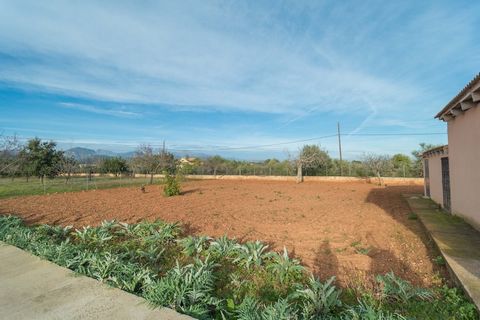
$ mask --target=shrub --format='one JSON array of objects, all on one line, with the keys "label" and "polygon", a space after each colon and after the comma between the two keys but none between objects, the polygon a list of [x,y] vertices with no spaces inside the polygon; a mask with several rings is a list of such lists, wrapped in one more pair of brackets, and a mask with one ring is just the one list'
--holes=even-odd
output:
[{"label": "shrub", "polygon": [[382,276],[382,275],[377,276],[377,281],[381,284],[382,288],[382,298],[405,303],[412,299],[429,300],[433,300],[433,293],[429,290],[421,288],[415,288],[407,281],[395,276],[393,272],[390,272]]},{"label": "shrub", "polygon": [[283,254],[273,253],[271,256],[273,261],[267,267],[267,269],[273,272],[278,278],[281,284],[283,284],[287,282],[294,281],[301,279],[304,271],[304,267],[300,265],[300,263],[297,259],[293,259],[288,256],[287,250],[284,246]]},{"label": "shrub", "polygon": [[216,265],[207,259],[204,261],[196,259],[194,263],[182,267],[177,260],[176,266],[172,269],[162,278],[150,286],[146,293],[146,298],[157,305],[162,305],[170,307],[190,315],[200,318],[207,316],[211,308],[220,305],[220,299],[213,297],[214,283],[215,279],[214,272]]},{"label": "shrub", "polygon": [[178,195],[182,194],[181,193],[180,184],[176,176],[171,175],[166,173],[165,178],[164,194],[168,197]]},{"label": "shrub", "polygon": [[183,247],[183,251],[186,255],[190,256],[194,256],[198,255],[208,247],[209,242],[211,239],[210,237],[202,236],[189,236],[185,238],[178,241],[181,245]]},{"label": "shrub", "polygon": [[313,276],[310,276],[308,284],[306,288],[297,289],[296,293],[292,294],[292,298],[297,301],[301,307],[301,314],[306,319],[314,319],[321,318],[323,316],[331,314],[335,309],[339,308],[342,304],[340,298],[340,292],[333,284],[335,277],[330,278],[327,282],[323,283]]},{"label": "shrub", "polygon": [[364,301],[359,301],[358,305],[348,308],[344,313],[341,318],[341,320],[406,320],[405,317],[397,313],[392,313],[388,311],[381,310],[380,308],[375,306],[368,302]]},{"label": "shrub", "polygon": [[266,258],[269,256],[267,252],[268,246],[263,244],[258,240],[254,242],[247,242],[246,244],[237,246],[239,251],[238,256],[233,262],[239,263],[241,266],[245,266],[248,270],[252,266],[261,266]]},{"label": "shrub", "polygon": [[238,253],[238,248],[239,246],[235,239],[230,239],[225,236],[221,236],[223,237],[218,238],[210,243],[210,245],[209,250],[213,256],[222,257],[224,258],[233,257]]}]

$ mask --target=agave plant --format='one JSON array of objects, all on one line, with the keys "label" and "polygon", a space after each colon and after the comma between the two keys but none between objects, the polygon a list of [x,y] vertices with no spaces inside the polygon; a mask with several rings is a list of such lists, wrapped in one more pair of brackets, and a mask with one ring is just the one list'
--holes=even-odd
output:
[{"label": "agave plant", "polygon": [[169,243],[175,240],[175,239],[178,235],[180,232],[180,227],[176,224],[165,224],[161,226],[161,227],[150,230],[150,234],[142,237],[143,241],[153,243]]},{"label": "agave plant", "polygon": [[165,252],[165,248],[162,247],[158,244],[153,243],[146,246],[147,247],[137,249],[134,254],[134,258],[142,258],[146,260],[150,264],[158,264],[160,261]]},{"label": "agave plant", "polygon": [[113,274],[117,272],[117,270],[121,265],[118,258],[109,252],[105,252],[101,254],[95,254],[91,256],[89,272],[88,275],[99,280],[104,280],[110,278]]},{"label": "agave plant", "polygon": [[166,240],[170,241],[175,239],[181,232],[181,228],[179,224],[177,223],[164,223],[158,231],[162,236],[163,239]]},{"label": "agave plant", "polygon": [[243,266],[245,266],[248,270],[253,265],[257,266],[261,266],[266,258],[270,255],[266,252],[269,246],[264,244],[257,240],[258,241],[252,242],[248,242],[243,245],[238,245],[237,247],[239,252],[237,258],[233,261]]},{"label": "agave plant", "polygon": [[138,234],[141,228],[141,226],[137,224],[130,224],[122,222],[119,223],[120,228],[117,232],[117,234],[121,235],[130,236],[134,236]]},{"label": "agave plant", "polygon": [[110,276],[109,279],[114,285],[126,291],[134,293],[138,293],[146,287],[153,283],[155,275],[152,271],[147,268],[141,267],[137,264],[133,263],[123,263],[114,275]]},{"label": "agave plant", "polygon": [[30,246],[34,245],[34,233],[29,229],[22,226],[17,226],[12,228],[5,231],[2,235],[1,239],[7,243],[14,245],[21,248],[27,248]]},{"label": "agave plant", "polygon": [[262,320],[260,309],[260,306],[258,302],[255,298],[247,296],[248,297],[245,297],[241,304],[235,309],[235,314],[237,319],[248,320]]},{"label": "agave plant", "polygon": [[0,239],[4,239],[8,233],[9,234],[14,229],[19,228],[23,226],[23,223],[21,219],[15,216],[9,215],[5,216],[0,216]]},{"label": "agave plant", "polygon": [[210,308],[218,306],[221,301],[212,295],[215,279],[213,269],[217,265],[209,261],[208,257],[204,262],[196,258],[195,263],[181,266],[177,260],[176,266],[168,272],[165,276],[151,285],[145,294],[145,297],[154,304],[168,306],[181,312],[202,318],[210,312]]},{"label": "agave plant", "polygon": [[262,320],[294,320],[298,319],[298,317],[292,308],[291,304],[285,299],[280,299],[275,303],[266,307],[265,308],[262,313]]},{"label": "agave plant", "polygon": [[37,227],[35,230],[39,235],[43,236],[48,239],[59,240],[64,240],[68,237],[71,232],[72,228],[72,226],[68,226],[64,227],[60,226],[53,226],[44,224]]},{"label": "agave plant", "polygon": [[387,311],[380,310],[380,309],[365,301],[359,301],[357,305],[349,308],[341,315],[340,319],[343,320],[406,320],[405,317],[397,313],[391,313]]},{"label": "agave plant", "polygon": [[225,236],[225,235],[219,238],[218,238],[210,243],[210,245],[209,249],[211,253],[217,256],[226,257],[233,257],[238,251],[238,244],[235,239],[236,238],[231,239]]},{"label": "agave plant", "polygon": [[83,242],[83,243],[88,245],[92,244],[97,245],[101,245],[113,238],[112,233],[111,235],[108,231],[101,229],[103,228],[93,228],[89,226],[85,227],[81,228],[83,229],[77,229],[75,232],[76,237]]},{"label": "agave plant", "polygon": [[207,248],[208,245],[211,238],[206,236],[189,236],[185,238],[178,241],[181,245],[183,247],[183,251],[186,255],[191,256],[198,255]]},{"label": "agave plant", "polygon": [[309,279],[307,287],[302,289],[297,289],[296,292],[291,295],[290,298],[298,303],[302,309],[300,311],[304,318],[309,319],[316,319],[330,314],[337,308],[341,306],[340,294],[341,294],[340,290],[337,290],[333,283],[336,277],[332,277],[324,283],[321,282],[312,275]]},{"label": "agave plant", "polygon": [[93,254],[88,251],[79,249],[74,256],[71,257],[66,259],[65,262],[64,266],[79,273],[85,274],[89,274],[89,270],[88,270],[90,262],[90,259],[92,255]]},{"label": "agave plant", "polygon": [[270,255],[272,257],[272,261],[267,267],[267,269],[277,275],[281,283],[283,284],[291,280],[294,280],[300,278],[305,269],[300,263],[297,259],[290,258],[287,251],[286,247],[283,248],[283,254],[274,253]]},{"label": "agave plant", "polygon": [[103,221],[102,222],[100,228],[104,230],[104,231],[111,232],[115,229],[121,226],[119,224],[116,220],[105,220]]},{"label": "agave plant", "polygon": [[376,277],[377,282],[379,282],[382,288],[382,298],[385,299],[405,303],[412,299],[427,300],[432,300],[434,296],[430,290],[422,288],[417,288],[411,285],[411,283],[396,276],[392,271],[384,275],[380,275]]},{"label": "agave plant", "polygon": [[70,238],[67,238],[66,240],[55,246],[55,251],[53,254],[54,256],[50,260],[62,266],[66,266],[70,260],[71,259],[75,257],[78,253],[79,248],[76,247],[76,246],[71,243]]}]

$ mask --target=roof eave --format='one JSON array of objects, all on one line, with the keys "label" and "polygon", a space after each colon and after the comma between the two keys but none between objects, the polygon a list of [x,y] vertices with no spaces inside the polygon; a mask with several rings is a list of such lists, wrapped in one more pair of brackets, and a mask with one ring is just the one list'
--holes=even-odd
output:
[{"label": "roof eave", "polygon": [[466,95],[468,95],[469,91],[473,91],[478,84],[480,84],[480,73],[478,73],[453,99],[434,117],[437,119],[442,119],[440,120],[449,121],[444,119],[445,115],[449,115],[447,114],[458,105],[462,99],[464,99]]}]

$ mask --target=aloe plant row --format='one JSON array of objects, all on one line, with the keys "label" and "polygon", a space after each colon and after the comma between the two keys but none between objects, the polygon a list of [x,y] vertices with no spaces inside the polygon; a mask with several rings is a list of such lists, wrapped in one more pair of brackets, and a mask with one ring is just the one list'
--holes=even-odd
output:
[{"label": "aloe plant row", "polygon": [[[442,298],[438,292],[418,288],[390,273],[377,278],[383,292],[376,296],[367,294],[358,297],[358,302],[348,304],[342,301],[342,292],[334,285],[334,277],[323,282],[316,278],[284,249],[281,253],[270,251],[268,246],[259,241],[242,243],[226,237],[214,239],[203,236],[184,236],[180,225],[160,221],[131,224],[107,221],[96,227],[85,227],[75,230],[70,227],[44,225],[28,226],[15,216],[0,216],[0,240],[29,251],[34,254],[77,272],[143,297],[156,306],[165,306],[200,319],[303,319],[408,319],[400,314],[403,308],[409,313],[409,307],[413,304],[425,305],[435,303]],[[461,299],[455,302],[465,308],[466,317],[453,319],[474,319],[475,313],[467,302]]]}]

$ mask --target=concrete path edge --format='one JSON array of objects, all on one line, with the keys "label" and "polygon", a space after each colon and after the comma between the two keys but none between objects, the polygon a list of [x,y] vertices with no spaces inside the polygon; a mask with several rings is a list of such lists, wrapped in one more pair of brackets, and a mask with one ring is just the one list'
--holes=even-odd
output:
[{"label": "concrete path edge", "polygon": [[33,319],[137,319],[188,320],[192,318],[167,308],[153,308],[142,298],[119,289],[110,287],[94,279],[82,275],[78,275],[68,269],[39,258],[16,247],[0,242],[0,319],[11,319],[16,320]]},{"label": "concrete path edge", "polygon": [[434,242],[444,259],[448,270],[453,279],[463,290],[480,312],[480,232],[458,217],[450,214],[443,210],[433,201],[418,194],[405,194],[404,197],[408,203],[413,213],[417,215],[427,233]]}]

